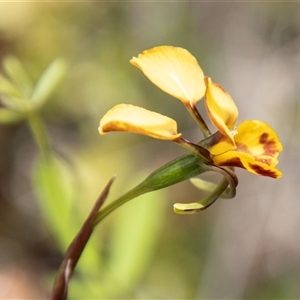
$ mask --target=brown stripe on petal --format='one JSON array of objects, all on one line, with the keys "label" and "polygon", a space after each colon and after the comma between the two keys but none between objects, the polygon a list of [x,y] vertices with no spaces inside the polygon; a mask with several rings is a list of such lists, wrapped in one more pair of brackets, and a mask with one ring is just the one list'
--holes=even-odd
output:
[{"label": "brown stripe on petal", "polygon": [[240,159],[241,158],[235,157],[229,160],[224,161],[220,164],[218,165],[222,166],[235,167],[245,168],[242,163]]},{"label": "brown stripe on petal", "polygon": [[105,124],[102,128],[102,132],[105,133],[115,131],[128,131],[128,130],[125,126],[121,126],[121,124],[122,123],[114,121],[116,122],[111,122],[107,124]]},{"label": "brown stripe on petal", "polygon": [[199,145],[209,150],[211,148],[215,145],[227,140],[227,137],[223,135],[220,131],[218,131],[210,135],[199,143]]},{"label": "brown stripe on petal", "polygon": [[266,169],[265,169],[262,167],[258,165],[252,164],[249,163],[249,167],[253,170],[258,174],[264,176],[272,177],[273,178],[277,178],[277,173],[273,171]]}]

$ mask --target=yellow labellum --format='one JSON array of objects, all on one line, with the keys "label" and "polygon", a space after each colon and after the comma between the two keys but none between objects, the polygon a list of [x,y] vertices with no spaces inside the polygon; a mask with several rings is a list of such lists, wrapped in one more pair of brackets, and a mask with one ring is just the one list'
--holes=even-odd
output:
[{"label": "yellow labellum", "polygon": [[218,129],[228,140],[228,142],[234,144],[233,134],[230,131],[234,126],[238,116],[238,110],[231,97],[221,86],[215,83],[209,77],[205,77],[205,82],[207,86],[206,95],[206,99],[205,103],[208,114],[212,122]]},{"label": "yellow labellum", "polygon": [[[234,151],[230,151],[213,157],[214,164],[221,166],[238,167],[243,168],[252,173],[263,176],[266,176],[274,178],[278,178],[282,177],[282,173],[275,168],[278,161],[274,162],[272,159],[269,161],[265,160],[265,162],[260,161],[255,157],[250,154],[244,152]],[[270,163],[264,163],[268,161]]]},{"label": "yellow labellum", "polygon": [[249,120],[241,123],[237,128],[237,133],[234,137],[234,141],[236,145],[235,149],[224,152],[217,155],[212,155],[212,159],[216,165],[223,166],[241,167],[255,174],[276,178],[280,178],[283,174],[275,168],[278,163],[277,157],[283,148],[275,131],[267,124],[261,121],[255,120]]},{"label": "yellow labellum", "polygon": [[277,158],[278,154],[283,150],[282,144],[280,143],[279,138],[277,134],[269,125],[264,122],[257,120],[248,120],[241,123],[237,128],[237,133],[234,137],[236,143],[238,148],[243,148],[248,150],[246,151],[250,151],[253,156],[260,156],[262,155]]},{"label": "yellow labellum", "polygon": [[187,103],[193,106],[196,102],[203,98],[205,93],[206,87],[204,81],[204,75],[195,57],[186,50],[182,48],[170,46],[161,46],[146,50],[139,54],[137,58],[133,57],[129,62],[141,70],[149,80],[162,90],[185,103]]},{"label": "yellow labellum", "polygon": [[119,104],[114,107],[107,112],[100,121],[100,124],[98,130],[100,134],[104,134],[108,132],[115,131],[123,131],[140,134],[153,137],[154,138],[166,140],[174,140],[182,135],[177,132],[177,123],[172,119],[168,117],[155,112],[150,111],[143,108],[127,104]]}]

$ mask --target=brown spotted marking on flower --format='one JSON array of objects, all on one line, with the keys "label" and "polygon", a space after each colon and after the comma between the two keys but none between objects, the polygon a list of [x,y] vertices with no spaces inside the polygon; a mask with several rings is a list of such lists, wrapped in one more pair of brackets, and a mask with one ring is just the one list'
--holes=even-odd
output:
[{"label": "brown spotted marking on flower", "polygon": [[269,139],[269,135],[268,133],[264,133],[260,136],[259,141],[259,143],[263,145],[264,150],[264,154],[267,155],[271,155],[269,156],[275,155],[278,151],[276,141],[275,143],[274,139]]}]

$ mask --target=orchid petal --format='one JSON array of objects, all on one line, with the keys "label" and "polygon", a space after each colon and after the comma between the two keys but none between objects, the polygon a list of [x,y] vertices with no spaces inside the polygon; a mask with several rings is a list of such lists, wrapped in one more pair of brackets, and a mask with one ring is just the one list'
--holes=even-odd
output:
[{"label": "orchid petal", "polygon": [[213,157],[214,164],[221,166],[238,167],[243,168],[254,174],[271,177],[274,178],[278,178],[282,177],[282,173],[278,170],[275,167],[272,163],[270,165],[267,163],[259,161],[253,156],[244,152],[232,151],[227,152]]},{"label": "orchid petal", "polygon": [[215,83],[209,77],[205,77],[205,82],[207,86],[206,95],[206,103],[205,101],[207,111],[210,118],[212,122],[223,135],[228,139],[229,143],[234,144],[233,136],[230,131],[234,126],[238,116],[238,111],[230,95],[219,85]]},{"label": "orchid petal", "polygon": [[130,61],[133,65],[139,68],[151,82],[165,92],[180,100],[184,103],[193,106],[198,101],[204,97],[206,87],[204,81],[204,75],[195,57],[186,50],[182,48],[170,46],[161,46],[146,50],[139,54],[137,58],[133,57]]},{"label": "orchid petal", "polygon": [[168,140],[174,140],[178,138],[181,134],[177,132],[177,123],[172,119],[168,117],[155,112],[150,111],[139,107],[127,104],[119,104],[114,107],[107,112],[102,118],[98,129],[100,134],[104,134],[108,132],[115,131],[124,131],[134,133],[141,134],[155,138],[159,139]]}]

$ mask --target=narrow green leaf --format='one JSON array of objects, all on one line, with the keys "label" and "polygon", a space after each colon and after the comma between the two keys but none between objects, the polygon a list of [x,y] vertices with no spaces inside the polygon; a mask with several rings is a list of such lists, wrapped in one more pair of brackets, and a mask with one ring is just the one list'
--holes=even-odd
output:
[{"label": "narrow green leaf", "polygon": [[62,250],[66,249],[71,240],[74,236],[78,228],[74,226],[74,219],[72,219],[72,201],[74,197],[73,192],[73,187],[72,176],[67,166],[64,162],[57,159],[47,160],[39,159],[34,166],[32,180],[34,189],[37,195],[44,218],[60,246]]},{"label": "narrow green leaf", "polygon": [[31,96],[33,85],[31,80],[21,63],[16,57],[12,56],[8,56],[4,58],[3,62],[3,66],[5,71],[10,78],[16,85],[21,92],[23,97],[25,98],[29,98]]},{"label": "narrow green leaf", "polygon": [[67,70],[67,65],[66,61],[62,58],[57,58],[52,62],[44,72],[37,83],[35,87],[31,97],[32,101],[36,103],[38,106],[42,106],[55,90],[65,75]]}]

